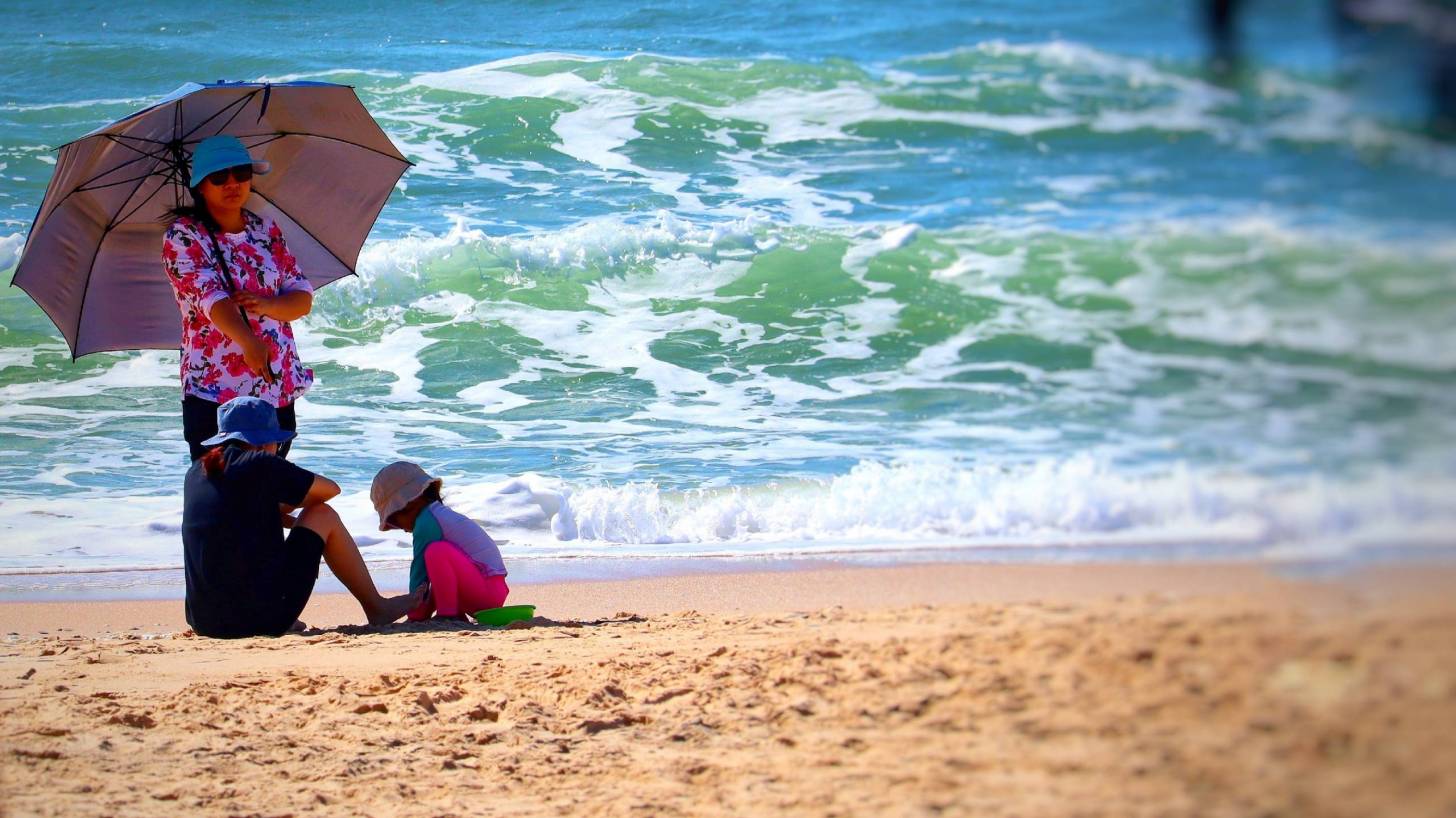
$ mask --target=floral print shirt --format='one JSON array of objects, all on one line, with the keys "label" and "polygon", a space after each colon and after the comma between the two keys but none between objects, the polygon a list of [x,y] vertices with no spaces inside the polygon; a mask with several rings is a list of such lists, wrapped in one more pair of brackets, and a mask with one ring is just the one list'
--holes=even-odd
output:
[{"label": "floral print shirt", "polygon": [[[212,307],[231,293],[219,267],[207,228],[197,219],[183,217],[176,220],[165,234],[161,256],[182,317],[181,378],[184,393],[220,404],[242,395],[259,397],[280,408],[292,403],[313,384],[313,370],[304,367],[299,359],[290,323],[249,313],[247,317],[253,332],[270,347],[270,367],[279,377],[271,384],[246,366],[242,348],[224,334],[209,318]],[[238,233],[215,233],[235,287],[268,296],[289,292],[313,292],[313,288],[301,274],[276,221],[244,210],[245,229]]]}]

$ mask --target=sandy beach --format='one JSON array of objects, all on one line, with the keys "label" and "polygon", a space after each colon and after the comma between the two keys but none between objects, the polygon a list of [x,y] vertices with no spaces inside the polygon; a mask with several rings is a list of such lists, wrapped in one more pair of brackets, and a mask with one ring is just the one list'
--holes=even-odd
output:
[{"label": "sandy beach", "polygon": [[371,629],[352,625],[348,599],[320,597],[306,614],[314,630],[278,639],[207,641],[180,630],[177,602],[0,605],[6,636],[0,663],[0,813],[7,815],[995,815],[1450,815],[1456,804],[1450,731],[1456,724],[1456,610],[1449,601],[1450,567],[1366,571],[1333,579],[1287,579],[1253,566],[981,566],[965,564],[684,577],[520,587],[514,597],[541,606],[529,627],[498,630],[444,623]]}]

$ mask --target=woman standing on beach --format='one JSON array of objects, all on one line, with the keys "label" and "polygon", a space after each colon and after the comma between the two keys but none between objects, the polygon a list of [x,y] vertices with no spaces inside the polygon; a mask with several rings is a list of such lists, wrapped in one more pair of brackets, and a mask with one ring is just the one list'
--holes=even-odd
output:
[{"label": "woman standing on beach", "polygon": [[[185,479],[182,529],[186,591],[186,619],[199,635],[221,638],[281,635],[293,627],[314,589],[321,557],[348,591],[359,601],[370,624],[378,625],[395,621],[419,604],[424,594],[381,597],[350,534],[328,501],[341,491],[336,483],[277,457],[278,447],[292,439],[296,433],[279,428],[275,408],[261,398],[246,396],[233,399],[216,410],[217,435],[199,442],[212,448],[190,467]],[[285,540],[283,528],[292,529]]]},{"label": "woman standing on beach", "polygon": [[[183,390],[183,430],[194,462],[204,455],[205,441],[216,433],[217,407],[237,396],[254,396],[274,406],[281,429],[296,431],[295,401],[312,385],[313,371],[301,365],[290,322],[310,313],[314,289],[299,271],[276,222],[245,209],[254,175],[268,173],[268,163],[254,161],[238,138],[221,134],[201,141],[192,155],[190,170],[192,204],[173,210],[174,220],[164,239],[162,257],[182,318],[181,378]],[[286,457],[290,442],[280,444],[279,457]]]}]

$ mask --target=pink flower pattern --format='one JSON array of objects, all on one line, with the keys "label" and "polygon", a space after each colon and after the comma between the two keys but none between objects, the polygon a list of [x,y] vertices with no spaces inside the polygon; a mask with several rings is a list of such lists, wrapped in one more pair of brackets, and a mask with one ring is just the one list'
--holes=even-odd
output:
[{"label": "pink flower pattern", "polygon": [[[241,347],[225,335],[209,318],[211,307],[229,295],[206,228],[197,220],[186,217],[176,219],[163,238],[162,259],[181,314],[182,336],[180,374],[184,393],[222,404],[240,395],[258,396],[279,407],[291,404],[312,385],[315,374],[300,361],[290,323],[249,314],[248,320],[253,332],[269,346],[271,367],[280,377],[272,384],[245,366]],[[217,240],[229,267],[233,283],[242,290],[272,296],[287,292],[314,291],[299,269],[276,222],[244,210],[245,230],[237,234],[217,233]]]}]

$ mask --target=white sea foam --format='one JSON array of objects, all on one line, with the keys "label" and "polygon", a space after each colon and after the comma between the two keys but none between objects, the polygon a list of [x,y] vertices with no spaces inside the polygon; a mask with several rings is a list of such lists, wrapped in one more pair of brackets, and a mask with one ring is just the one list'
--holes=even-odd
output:
[{"label": "white sea foam", "polygon": [[25,234],[10,234],[0,238],[0,270],[8,270],[14,267],[18,261],[25,242]]},{"label": "white sea foam", "polygon": [[133,108],[155,101],[147,98],[95,98],[90,99],[71,101],[25,104],[12,102],[0,103],[0,110],[11,111],[37,111],[61,109],[77,109],[90,111],[96,108],[112,106]]},{"label": "white sea foam", "polygon": [[373,69],[337,68],[324,70],[276,75],[263,75],[256,78],[255,82],[285,83],[305,80],[315,80],[328,77],[349,76],[365,76],[379,78],[397,78],[402,75],[396,71]]},{"label": "white sea foam", "polygon": [[457,218],[449,231],[442,235],[423,233],[368,243],[362,249],[356,267],[357,276],[343,279],[324,290],[316,298],[315,312],[306,320],[295,326],[309,327],[319,319],[329,320],[337,301],[354,313],[376,305],[397,306],[434,294],[422,279],[425,265],[443,258],[462,245],[479,244],[487,240],[484,231],[468,226],[464,219]]},{"label": "white sea foam", "polygon": [[12,383],[0,388],[0,402],[6,403],[27,400],[93,396],[107,390],[166,386],[175,387],[177,368],[175,353],[146,351],[116,358],[114,363],[97,374],[72,380],[52,380]]},{"label": "white sea foam", "polygon": [[[1236,474],[1202,473],[1184,466],[1160,473],[1124,473],[1092,458],[1081,457],[1008,468],[965,468],[946,463],[862,463],[847,474],[828,480],[749,489],[710,489],[691,492],[666,492],[647,482],[575,488],[534,474],[504,481],[453,486],[450,502],[488,527],[511,529],[520,536],[517,557],[532,554],[531,541],[559,555],[565,542],[580,540],[584,552],[640,553],[632,545],[710,544],[714,553],[762,551],[765,544],[791,551],[814,542],[943,545],[950,543],[991,546],[1171,544],[1261,550],[1283,557],[1341,554],[1358,547],[1452,546],[1456,513],[1444,499],[1454,486],[1448,478],[1422,483],[1387,471],[1343,483],[1319,478],[1268,479]],[[1446,537],[1433,536],[1444,524]]]},{"label": "white sea foam", "polygon": [[830,317],[819,327],[824,341],[817,346],[824,358],[855,359],[868,359],[874,356],[875,351],[871,343],[874,339],[885,336],[897,328],[903,305],[893,299],[871,297],[859,302],[841,306],[836,309],[838,317]]},{"label": "white sea foam", "polygon": [[887,229],[875,239],[853,246],[845,253],[842,263],[843,268],[848,272],[860,274],[865,273],[869,261],[876,256],[889,251],[902,248],[909,244],[920,233],[920,226],[913,224],[906,224]]},{"label": "white sea foam", "polygon": [[[759,491],[712,491],[685,495],[665,493],[646,483],[577,490],[567,495],[563,513],[570,513],[581,538],[626,543],[853,540],[898,541],[918,539],[1014,545],[1154,542],[1276,548],[1285,556],[1369,542],[1372,529],[1389,538],[1385,547],[1427,541],[1433,523],[1456,523],[1456,512],[1442,499],[1450,480],[1421,485],[1389,472],[1346,483],[1311,478],[1279,481],[1236,475],[1201,474],[1185,467],[1161,474],[1127,475],[1087,457],[1012,468],[968,469],[936,464],[861,464],[848,474],[826,482]],[[1443,545],[1456,544],[1449,534]]]},{"label": "white sea foam", "polygon": [[418,75],[413,79],[412,84],[471,94],[483,94],[502,97],[554,97],[565,94],[584,96],[594,87],[592,83],[568,71],[541,76],[526,74],[509,70],[515,67],[546,62],[570,62],[585,63],[598,62],[599,59],[558,52],[541,52],[503,59],[443,72],[431,72]]},{"label": "white sea foam", "polygon": [[487,240],[485,244],[492,252],[525,266],[555,268],[571,266],[580,267],[596,262],[642,261],[669,256],[681,252],[709,253],[722,246],[739,246],[751,242],[762,221],[761,217],[753,216],[706,225],[682,219],[667,211],[659,211],[654,219],[629,221],[621,217],[603,217],[585,220],[564,229]]},{"label": "white sea foam", "polygon": [[[377,342],[334,347],[327,347],[321,344],[307,343],[313,361],[327,361],[359,369],[371,369],[393,374],[395,379],[390,388],[388,401],[428,401],[421,391],[423,384],[418,375],[422,366],[418,355],[432,342],[424,336],[425,326],[402,326],[385,334]],[[308,336],[302,333],[299,341],[308,343]]]},{"label": "white sea foam", "polygon": [[[852,200],[873,201],[870,192],[817,191],[812,184],[826,169],[822,163],[785,162],[771,148],[801,142],[866,142],[853,131],[857,125],[879,122],[941,123],[1027,136],[1083,124],[1111,132],[1144,128],[1205,131],[1216,135],[1233,130],[1229,122],[1214,115],[1215,108],[1234,99],[1228,91],[1133,58],[1119,57],[1076,44],[1054,42],[1030,45],[984,44],[974,50],[989,58],[1008,54],[1039,61],[1052,68],[1073,69],[1136,87],[1165,89],[1167,103],[1128,110],[1109,106],[1103,98],[1091,116],[1068,109],[1003,113],[899,107],[881,92],[921,81],[944,95],[935,76],[893,70],[882,80],[843,81],[830,88],[770,87],[750,97],[716,105],[694,99],[651,95],[616,86],[610,66],[599,79],[589,80],[572,70],[573,65],[611,63],[604,58],[555,53],[533,54],[414,77],[413,84],[485,96],[557,99],[573,106],[553,121],[560,151],[619,182],[640,179],[654,190],[675,197],[679,212],[709,212],[696,193],[686,190],[688,175],[635,163],[621,148],[641,136],[635,125],[638,117],[664,114],[673,106],[695,108],[713,119],[745,121],[762,126],[764,148],[753,151],[727,151],[719,158],[735,177],[729,190],[745,200],[771,207],[775,200],[787,203],[785,211],[801,224],[823,224],[849,212]],[[452,157],[435,136],[418,144],[419,173],[447,173],[474,160],[466,151]],[[448,122],[432,126],[402,111],[397,117],[429,133],[448,134]],[[543,75],[521,73],[518,68],[545,62],[565,62],[560,69]],[[1050,97],[1066,96],[1050,72],[1040,79]],[[672,62],[693,62],[683,58],[638,55],[632,58]],[[741,204],[719,201],[713,211],[735,211]],[[508,172],[481,170],[508,183],[512,181]],[[724,148],[737,144],[718,128]]]},{"label": "white sea foam", "polygon": [[[661,362],[648,349],[673,331],[704,330],[715,334],[722,348],[763,343],[762,328],[709,309],[664,314],[654,304],[663,294],[713,303],[716,289],[742,275],[745,263],[709,259],[734,247],[773,244],[777,231],[758,220],[703,226],[663,212],[653,221],[630,221],[615,217],[589,220],[564,230],[495,238],[457,224],[445,237],[419,236],[368,247],[359,285],[389,305],[391,288],[403,288],[393,303],[410,303],[449,322],[498,321],[541,343],[551,354],[519,360],[514,373],[463,389],[456,398],[498,414],[530,403],[511,387],[564,371],[563,364],[607,372],[633,371],[633,378],[651,384],[656,395],[638,415],[746,429],[757,423],[797,424],[808,420],[781,414],[783,405],[925,387],[1016,395],[1015,387],[947,382],[984,366],[959,361],[960,350],[977,339],[1010,332],[1093,349],[1093,369],[1057,373],[1054,380],[1082,400],[1109,391],[1134,390],[1170,365],[1211,373],[1227,384],[1266,377],[1294,377],[1339,383],[1344,389],[1415,396],[1430,393],[1431,385],[1309,368],[1301,374],[1277,375],[1272,362],[1237,363],[1226,359],[1137,353],[1109,357],[1108,333],[1126,325],[1159,327],[1177,337],[1240,348],[1255,344],[1438,369],[1453,365],[1440,340],[1450,332],[1410,322],[1408,313],[1388,316],[1315,301],[1281,304],[1262,290],[1285,286],[1254,273],[1229,283],[1222,273],[1255,263],[1274,247],[1319,244],[1320,236],[1299,234],[1263,218],[1215,229],[1249,241],[1231,253],[1185,252],[1177,256],[1184,279],[1210,274],[1210,289],[1177,290],[1179,278],[1144,248],[1210,234],[1210,226],[1172,223],[1134,238],[1130,257],[1141,271],[1112,285],[1080,274],[1074,254],[1062,255],[1066,270],[1056,283],[1059,296],[1098,294],[1128,300],[1134,313],[1071,310],[1044,295],[1004,287],[1004,281],[1022,272],[1032,232],[1008,254],[981,253],[976,230],[937,234],[933,241],[955,250],[932,275],[956,283],[970,293],[1004,305],[1002,312],[922,351],[902,371],[836,377],[819,386],[767,375],[762,367],[750,368],[751,379],[720,383],[704,373]],[[601,312],[542,311],[516,302],[473,305],[465,295],[430,296],[421,275],[428,264],[467,243],[528,270],[646,261],[648,268],[593,285],[591,299]],[[914,224],[859,230],[841,263],[871,291],[868,297],[827,311],[815,340],[821,358],[864,359],[873,356],[872,340],[894,332],[903,305],[878,295],[889,285],[864,278],[872,258],[909,245],[920,232]],[[416,329],[414,336],[382,339],[367,349],[325,350],[315,357],[401,373],[394,398],[419,400],[418,353],[427,345]],[[990,368],[1014,371],[1033,383],[1047,377],[1040,369],[1008,361]],[[507,437],[526,432],[505,422],[498,424]],[[798,335],[785,332],[771,343],[792,342]],[[1359,249],[1378,258],[1382,245]]]},{"label": "white sea foam", "polygon": [[557,115],[551,126],[561,141],[554,148],[592,168],[608,171],[607,176],[621,182],[623,174],[643,178],[652,190],[676,198],[678,209],[687,212],[703,212],[707,209],[696,194],[682,190],[691,178],[685,174],[640,166],[619,150],[641,135],[634,123],[639,115],[662,108],[636,93],[609,86],[610,77],[595,83],[567,70],[539,76],[510,70],[518,66],[548,61],[593,62],[592,58],[560,54],[537,54],[497,61],[444,72],[417,75],[412,84],[486,96],[545,98],[566,101],[574,107]]},{"label": "white sea foam", "polygon": [[1008,279],[1023,272],[1026,260],[1026,246],[1019,246],[1008,253],[1000,255],[993,255],[979,252],[968,246],[958,246],[956,258],[949,264],[936,270],[932,274],[936,279],[949,280],[964,278],[974,278],[979,281]]},{"label": "white sea foam", "polygon": [[119,495],[100,503],[94,495],[77,493],[47,498],[8,497],[0,507],[0,532],[7,534],[0,541],[0,571],[68,571],[180,565],[180,543],[176,538],[181,506],[181,496]]},{"label": "white sea foam", "polygon": [[[714,105],[698,99],[646,94],[616,85],[611,64],[598,79],[588,79],[572,69],[576,66],[614,62],[601,58],[547,52],[415,76],[413,85],[490,97],[555,99],[571,105],[550,123],[560,141],[553,147],[582,163],[577,173],[605,176],[615,183],[639,183],[675,199],[678,212],[746,215],[745,204],[790,216],[797,224],[830,224],[852,212],[854,202],[873,202],[869,191],[822,191],[813,186],[820,176],[838,170],[819,161],[803,161],[778,155],[776,147],[803,142],[866,143],[873,141],[853,133],[858,125],[886,122],[937,123],[1028,136],[1087,123],[1086,116],[1064,110],[995,113],[973,110],[942,110],[898,106],[882,93],[895,87],[876,80],[844,81],[828,88],[772,87],[746,98]],[[717,159],[728,168],[733,181],[725,188],[679,172],[634,161],[623,148],[642,136],[636,125],[640,117],[668,114],[672,108],[693,108],[715,121],[746,121],[761,127],[763,146],[752,151],[726,150]],[[463,148],[452,152],[440,139],[461,126],[442,122],[432,125],[407,110],[382,114],[408,125],[413,134],[400,136],[420,162],[416,173],[448,175],[479,163]],[[1177,104],[1202,110],[1220,91],[1143,66],[1141,72],[1184,90]],[[706,206],[689,182],[709,191],[733,193],[736,198]],[[1104,63],[1136,76],[1140,63],[1124,63],[1089,50]],[[560,69],[545,74],[520,72],[520,66],[561,61]],[[471,170],[513,185],[513,174],[498,168]],[[704,134],[731,149],[738,145],[722,128]],[[637,55],[632,60],[694,62],[684,58]],[[1169,122],[1182,118],[1162,111],[1138,114]],[[1047,53],[1055,55],[1069,48],[1052,44]]]},{"label": "white sea foam", "polygon": [[1083,197],[1098,190],[1108,187],[1116,183],[1116,179],[1111,176],[1099,174],[1086,174],[1055,177],[1042,180],[1046,187],[1059,197],[1073,199]]},{"label": "white sea foam", "polygon": [[478,405],[487,412],[494,414],[504,413],[512,409],[531,404],[531,398],[505,388],[516,384],[540,381],[542,372],[553,368],[553,363],[540,358],[528,357],[518,361],[518,371],[507,378],[490,381],[485,381],[464,389],[457,393],[456,398],[469,404]]},{"label": "white sea foam", "polygon": [[[1090,456],[1009,466],[965,466],[944,460],[864,462],[838,477],[748,488],[710,488],[674,493],[642,481],[580,486],[535,474],[483,481],[447,474],[447,501],[507,541],[507,559],[536,556],[790,553],[861,548],[1104,546],[1182,546],[1213,556],[1234,551],[1276,559],[1344,557],[1357,550],[1456,546],[1456,511],[1447,500],[1456,487],[1449,475],[1415,476],[1386,470],[1345,480],[1309,476],[1277,478],[1179,465],[1156,471],[1125,471]],[[94,497],[13,499],[0,508],[0,530],[27,531],[26,537],[6,537],[0,545],[0,573],[177,566],[181,500],[174,496],[135,496],[98,503]],[[380,534],[365,491],[344,494],[334,503],[371,560],[399,559],[407,540],[398,532]]]}]

